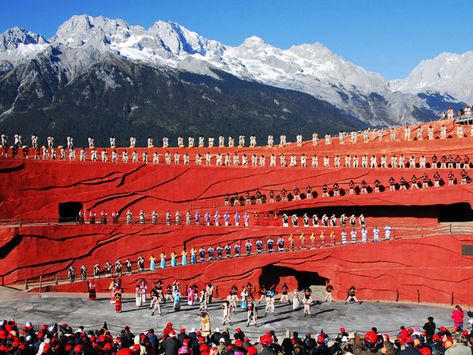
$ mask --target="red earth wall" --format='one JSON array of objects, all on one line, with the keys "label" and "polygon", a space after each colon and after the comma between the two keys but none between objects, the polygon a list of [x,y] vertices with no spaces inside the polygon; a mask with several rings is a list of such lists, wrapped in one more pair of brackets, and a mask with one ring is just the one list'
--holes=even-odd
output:
[{"label": "red earth wall", "polygon": [[[371,185],[376,178],[387,188],[389,177],[410,179],[413,174],[420,176],[426,171],[431,179],[435,170],[414,168],[392,169],[273,167],[236,167],[156,165],[67,161],[38,161],[18,159],[1,159],[0,164],[0,219],[57,219],[59,202],[81,202],[86,210],[93,208],[98,212],[118,210],[123,215],[128,208],[137,216],[140,209],[146,211],[148,219],[152,210],[159,210],[161,222],[165,211],[206,211],[243,211],[272,213],[283,211],[297,212],[316,207],[329,211],[332,206],[355,206],[361,214],[367,206],[419,206],[418,211],[407,216],[389,215],[368,219],[368,225],[389,223],[395,226],[394,234],[402,239],[383,243],[296,251],[288,253],[246,257],[244,263],[234,260],[196,266],[189,266],[157,271],[149,277],[170,280],[178,277],[183,283],[212,281],[225,289],[235,282],[238,286],[250,279],[255,285],[266,278],[271,266],[289,268],[289,281],[295,283],[297,272],[313,272],[329,280],[335,286],[337,299],[343,298],[349,286],[356,285],[362,298],[394,300],[399,289],[399,300],[446,303],[454,302],[471,304],[473,259],[461,254],[461,245],[472,245],[472,233],[457,235],[442,234],[436,215],[424,215],[422,206],[435,206],[463,202],[471,205],[472,184],[424,188],[417,190],[395,191],[321,198],[321,187],[325,183],[331,187],[336,181],[347,192],[350,178],[359,185],[363,179]],[[73,263],[77,269],[84,263],[91,269],[93,264],[130,258],[135,261],[138,255],[157,255],[164,250],[168,256],[172,249],[179,253],[184,247],[199,247],[260,237],[299,234],[307,229],[260,226],[244,228],[146,225],[44,225],[0,228],[0,273],[6,283],[21,282],[25,278],[64,272]],[[286,147],[226,148],[170,148],[171,152],[190,152],[192,157],[198,152],[204,155],[207,151],[254,154],[295,154],[318,155],[320,166],[322,157],[340,155],[343,164],[344,155],[400,154],[420,156],[469,154],[473,159],[473,139],[469,137],[403,142],[378,142],[372,133],[370,143],[339,144],[336,139],[332,145],[305,143],[301,148],[292,143]],[[223,201],[224,194],[260,191],[264,194],[284,188],[289,191],[298,186],[303,192],[308,184],[319,194],[316,199],[234,207],[224,207]],[[131,289],[139,276],[124,277],[124,286]],[[79,290],[80,284],[57,286],[59,290]],[[445,183],[450,169],[439,169]],[[448,122],[449,135],[454,135],[455,127],[452,122]],[[461,169],[452,169],[459,183]],[[433,123],[437,130],[440,123]],[[160,155],[166,151],[160,147]],[[339,239],[340,227],[336,232]]]}]

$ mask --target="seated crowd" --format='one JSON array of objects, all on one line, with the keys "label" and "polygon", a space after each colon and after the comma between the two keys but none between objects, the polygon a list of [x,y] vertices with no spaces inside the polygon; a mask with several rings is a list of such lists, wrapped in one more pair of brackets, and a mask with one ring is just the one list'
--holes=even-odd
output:
[{"label": "seated crowd", "polygon": [[338,333],[330,336],[322,330],[316,333],[308,333],[300,337],[298,332],[287,330],[281,340],[273,329],[265,332],[259,337],[248,337],[240,327],[233,331],[228,328],[211,330],[210,317],[207,324],[203,320],[199,329],[194,328],[187,330],[184,326],[178,330],[169,321],[162,331],[156,331],[152,328],[135,334],[128,325],[115,334],[109,330],[106,321],[100,329],[86,329],[83,325],[75,328],[66,323],[49,325],[45,324],[36,328],[29,322],[22,326],[13,320],[0,322],[0,353],[22,355],[73,354],[71,355],[96,354],[138,355],[142,354],[189,355],[270,355],[274,354],[289,355],[307,354],[314,355],[368,355],[372,354],[401,355],[468,355],[472,353],[473,339],[471,331],[457,327],[451,328],[436,325],[433,318],[429,317],[428,321],[422,326],[408,328],[401,326],[400,331],[392,336],[380,333],[375,326],[366,332],[348,331],[341,326]]}]

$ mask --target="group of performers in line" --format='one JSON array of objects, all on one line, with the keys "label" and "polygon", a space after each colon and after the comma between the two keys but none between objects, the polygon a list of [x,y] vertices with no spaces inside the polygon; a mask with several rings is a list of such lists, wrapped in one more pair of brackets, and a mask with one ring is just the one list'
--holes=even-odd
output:
[{"label": "group of performers in line", "polygon": [[[227,243],[223,247],[219,244],[215,249],[212,245],[207,248],[202,247],[198,250],[192,246],[190,253],[190,264],[195,264],[210,261],[208,262],[242,256],[241,245],[238,240],[233,246]],[[256,255],[265,253],[284,252],[296,249],[296,240],[291,233],[288,238],[289,247],[287,247],[284,236],[280,236],[276,241],[270,236],[266,241],[266,248],[264,248],[264,243],[261,237],[255,241]],[[114,266],[109,262],[105,263],[103,271],[98,263],[93,266],[93,278],[99,278],[103,273],[105,277],[120,276],[133,273],[133,262],[128,258],[124,264],[118,259]],[[149,258],[149,271],[153,271],[158,268],[163,269],[169,266],[174,267],[179,265],[183,266],[188,265],[188,251],[185,249],[180,252],[180,263],[178,260],[178,254],[173,251],[170,254],[170,261],[168,265],[166,252],[161,252],[159,259],[159,264],[157,264],[158,260],[153,254]],[[310,244],[306,242],[306,238],[303,232],[299,237],[298,248],[314,248],[319,247],[332,246],[337,244],[335,232],[333,230],[327,237],[322,230],[318,240],[314,232],[309,236]],[[339,245],[353,244],[359,242],[364,243],[368,243],[368,230],[364,225],[361,229],[361,240],[359,239],[357,230],[353,228],[350,233],[350,240],[348,234],[345,230],[341,231]],[[248,256],[253,255],[253,242],[248,239],[244,245],[245,249],[244,255]],[[75,266],[71,265],[68,269],[68,278],[70,282],[75,282],[76,272]],[[138,267],[137,272],[145,272],[145,259],[139,255],[137,262]],[[375,227],[371,230],[373,234],[372,241],[377,242],[381,241],[379,228]],[[88,276],[87,266],[83,265],[80,268],[80,274],[81,280],[87,280]],[[392,231],[391,227],[388,224],[384,229],[384,240],[390,240]]]},{"label": "group of performers in line", "polygon": [[[258,306],[264,302],[264,316],[275,313],[275,305],[277,301],[277,293],[275,287],[266,288],[263,286],[258,292],[250,282],[238,289],[236,285],[231,286],[228,295],[221,301],[222,319],[223,325],[232,323],[232,316],[239,309],[247,314],[247,326],[258,326]],[[175,280],[165,287],[162,280],[155,281],[149,290],[148,283],[143,277],[135,287],[135,304],[137,308],[147,306],[147,297],[149,292],[149,307],[152,317],[156,314],[163,315],[162,305],[167,302],[172,303],[172,311],[176,312],[181,310],[182,298],[179,281]],[[292,309],[296,312],[302,305],[304,317],[311,315],[311,305],[317,303],[312,296],[312,290],[308,287],[300,291],[296,287],[291,293],[285,282],[281,287],[279,300],[279,304],[292,304]],[[197,307],[202,314],[208,314],[208,306],[214,302],[215,294],[218,294],[218,289],[209,283],[200,290],[196,284],[185,287],[185,297],[189,308]],[[110,303],[114,305],[115,312],[119,314],[122,310],[123,289],[120,278],[116,278],[109,284]],[[325,288],[325,298],[317,302],[334,302],[332,295],[334,288],[329,283]],[[96,300],[96,284],[92,278],[88,283],[89,300]],[[356,298],[356,289],[353,285],[348,292],[347,302],[359,302]],[[259,299],[254,295],[259,294]]]},{"label": "group of performers in line", "polygon": [[[468,137],[462,124],[456,124],[456,132],[449,132],[446,125],[442,124],[438,131],[431,125],[419,125],[415,127],[410,126],[372,129],[366,129],[361,132],[354,131],[350,132],[338,132],[338,144],[352,143],[357,144],[360,134],[364,143],[375,141],[382,142],[386,140],[393,142],[403,139],[407,141],[414,140],[424,140],[444,139],[454,136],[461,138]],[[193,136],[187,138],[187,143],[183,136],[177,137],[177,148],[192,148],[196,147],[203,148],[207,145],[208,148],[221,147],[244,147],[248,145],[245,135],[227,137],[220,135],[216,141],[214,137],[205,137],[201,135],[196,140]],[[24,154],[28,152],[29,146],[24,144],[22,135],[18,132],[13,135],[13,142],[9,143],[7,133],[0,133],[0,145],[2,149],[2,155],[8,154],[9,144],[11,144],[12,154],[16,155],[21,148]],[[452,107],[441,114],[440,120],[447,119],[454,119],[458,121],[471,120],[472,115],[470,106],[467,105],[464,110],[459,110],[456,118]],[[39,136],[34,132],[30,137],[31,143],[31,148],[39,153],[41,149],[52,150],[55,145],[55,138],[51,136],[46,137],[46,145],[40,147]],[[74,139],[73,135],[67,135],[65,146],[59,145],[59,149],[74,151]],[[266,141],[266,146],[270,147],[277,146],[274,135],[268,134]],[[285,134],[280,134],[279,139],[279,146],[284,147],[290,143]],[[94,137],[88,136],[87,141],[89,150],[95,150],[96,146]],[[325,134],[323,141],[326,145],[330,145],[337,136]],[[116,149],[118,145],[115,136],[109,136],[109,145],[111,149]],[[248,146],[252,148],[257,146],[257,139],[255,135],[250,135]],[[129,148],[137,148],[137,138],[132,135],[129,139]],[[320,140],[318,133],[314,132],[311,138],[312,145],[317,146]],[[294,141],[298,147],[303,145],[303,134],[297,134]],[[148,136],[146,142],[147,149],[155,148],[153,137]],[[169,137],[162,137],[162,148],[170,148]],[[473,138],[473,126],[470,126],[469,136]]]}]

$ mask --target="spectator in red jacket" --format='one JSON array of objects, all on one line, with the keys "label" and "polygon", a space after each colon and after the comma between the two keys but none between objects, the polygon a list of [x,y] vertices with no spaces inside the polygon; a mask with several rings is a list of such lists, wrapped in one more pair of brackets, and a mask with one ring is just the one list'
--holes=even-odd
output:
[{"label": "spectator in red jacket", "polygon": [[463,311],[459,305],[456,305],[454,310],[452,312],[451,317],[454,322],[454,326],[459,330],[462,331],[463,329],[464,316],[464,312]]}]

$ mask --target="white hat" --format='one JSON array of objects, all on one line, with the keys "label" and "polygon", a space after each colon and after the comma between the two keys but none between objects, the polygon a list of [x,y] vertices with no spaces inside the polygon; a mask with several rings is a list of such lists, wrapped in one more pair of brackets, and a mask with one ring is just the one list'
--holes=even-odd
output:
[{"label": "white hat", "polygon": [[32,326],[32,323],[28,321],[28,323],[27,321],[25,325],[28,327]]}]

